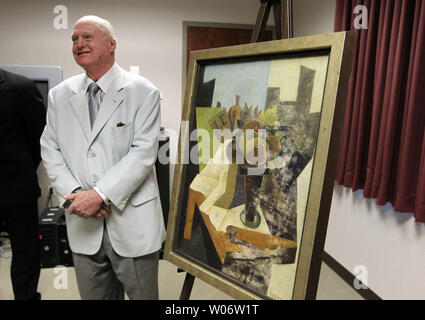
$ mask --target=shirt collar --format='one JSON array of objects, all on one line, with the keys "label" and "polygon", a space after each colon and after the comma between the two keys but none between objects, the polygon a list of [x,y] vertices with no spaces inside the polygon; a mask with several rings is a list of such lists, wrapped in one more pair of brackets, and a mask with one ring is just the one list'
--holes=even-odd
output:
[{"label": "shirt collar", "polygon": [[[114,63],[112,67],[99,79],[96,83],[104,93],[106,93],[112,82],[118,74],[119,68],[117,64],[118,63]],[[93,80],[86,75],[85,76],[85,88],[84,86],[85,91],[83,92],[87,92],[88,87],[91,83],[95,82]]]}]

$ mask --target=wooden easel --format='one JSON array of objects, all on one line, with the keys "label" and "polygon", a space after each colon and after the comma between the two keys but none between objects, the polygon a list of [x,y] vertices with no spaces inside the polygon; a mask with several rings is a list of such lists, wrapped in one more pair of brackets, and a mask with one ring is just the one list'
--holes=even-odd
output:
[{"label": "wooden easel", "polygon": [[275,31],[276,39],[284,39],[291,38],[293,33],[292,28],[292,0],[260,0],[261,4],[254,29],[252,35],[250,42],[252,43],[261,42],[264,34],[270,12],[272,6],[273,7],[275,26]]},{"label": "wooden easel", "polygon": [[[251,38],[250,43],[261,42],[265,31],[271,8],[273,7],[275,26],[275,33],[276,39],[286,39],[292,37],[292,0],[260,0],[261,5],[258,14],[255,26]],[[186,273],[184,282],[180,297],[180,300],[189,300],[195,278],[191,273]],[[178,268],[178,272],[182,272],[184,271]]]}]

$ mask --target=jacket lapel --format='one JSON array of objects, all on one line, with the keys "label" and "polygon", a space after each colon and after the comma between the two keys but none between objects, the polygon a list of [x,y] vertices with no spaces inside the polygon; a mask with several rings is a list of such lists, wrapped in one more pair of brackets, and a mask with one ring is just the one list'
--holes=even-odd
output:
[{"label": "jacket lapel", "polygon": [[124,83],[124,72],[120,72],[122,73],[114,79],[110,87],[104,97],[99,110],[96,117],[90,136],[89,141],[90,146],[94,140],[113,114],[123,101],[124,95],[123,85]]},{"label": "jacket lapel", "polygon": [[84,78],[82,76],[81,81],[77,82],[75,86],[70,89],[76,94],[70,98],[69,101],[76,116],[82,128],[86,138],[88,142],[89,141],[91,134],[90,122],[90,118],[88,104],[88,99],[82,87],[83,87]]}]

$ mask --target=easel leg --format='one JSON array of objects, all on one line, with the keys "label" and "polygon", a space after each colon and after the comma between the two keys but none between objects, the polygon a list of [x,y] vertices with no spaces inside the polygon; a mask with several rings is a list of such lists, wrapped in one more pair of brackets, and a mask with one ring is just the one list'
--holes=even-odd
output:
[{"label": "easel leg", "polygon": [[252,35],[250,42],[253,43],[260,42],[265,30],[271,7],[271,2],[261,2],[260,8],[259,11],[254,29]]},{"label": "easel leg", "polygon": [[[260,0],[261,4],[250,42],[253,43],[260,42],[264,33],[272,5],[274,14],[276,35],[278,39],[292,37],[292,0]],[[180,300],[189,300],[194,283],[195,277],[188,273],[186,275],[180,297]],[[192,224],[190,217],[186,222],[185,233],[188,239],[190,239]],[[177,272],[183,272],[183,269],[178,268]],[[188,211],[192,214],[192,208]]]},{"label": "easel leg", "polygon": [[261,42],[266,28],[268,18],[270,13],[271,7],[273,7],[274,18],[275,22],[275,31],[276,39],[286,39],[292,37],[292,0],[260,0],[261,4],[254,29],[252,35],[251,39],[251,43]]},{"label": "easel leg", "polygon": [[186,275],[180,297],[180,300],[189,300],[190,296],[193,286],[195,278],[195,277],[190,274],[191,273],[186,273]]}]

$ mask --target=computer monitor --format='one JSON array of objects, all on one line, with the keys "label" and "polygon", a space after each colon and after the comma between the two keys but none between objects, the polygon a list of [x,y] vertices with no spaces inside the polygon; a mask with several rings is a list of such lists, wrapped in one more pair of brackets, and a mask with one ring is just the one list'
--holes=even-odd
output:
[{"label": "computer monitor", "polygon": [[43,102],[47,110],[47,103],[48,91],[62,81],[62,69],[57,66],[48,66],[26,65],[0,65],[0,68],[13,73],[21,75],[33,80],[36,84],[40,92],[43,99]]}]

